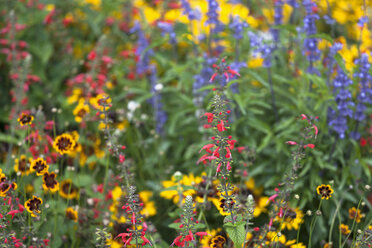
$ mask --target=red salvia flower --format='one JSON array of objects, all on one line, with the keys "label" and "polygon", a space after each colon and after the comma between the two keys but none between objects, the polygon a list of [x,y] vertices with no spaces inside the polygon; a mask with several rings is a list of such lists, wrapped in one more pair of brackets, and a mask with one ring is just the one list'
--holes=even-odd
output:
[{"label": "red salvia flower", "polygon": [[213,122],[214,114],[212,113],[206,113],[203,115],[207,116],[207,121],[208,123],[212,123]]},{"label": "red salvia flower", "polygon": [[221,121],[217,126],[218,131],[221,132],[225,131],[226,129],[224,125],[224,121],[222,119]]}]

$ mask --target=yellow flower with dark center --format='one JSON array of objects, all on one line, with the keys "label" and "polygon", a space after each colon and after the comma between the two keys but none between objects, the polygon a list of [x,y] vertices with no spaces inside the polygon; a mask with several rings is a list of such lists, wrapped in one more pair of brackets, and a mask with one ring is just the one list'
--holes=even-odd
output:
[{"label": "yellow flower with dark center", "polygon": [[233,208],[235,204],[235,200],[231,198],[228,200],[224,199],[226,198],[215,199],[217,198],[213,199],[213,202],[216,207],[221,215],[226,216],[231,214],[229,210],[232,206]]},{"label": "yellow flower with dark center", "polygon": [[73,137],[69,134],[63,134],[58,136],[57,136],[54,141],[53,146],[57,152],[58,152],[62,155],[66,153],[70,153],[74,150],[76,143]]},{"label": "yellow flower with dark center", "polygon": [[349,226],[344,224],[341,224],[339,227],[340,230],[343,235],[348,235],[350,233]]},{"label": "yellow flower with dark center", "polygon": [[279,218],[278,216],[273,220],[281,223],[282,221],[282,229],[286,229],[290,230],[295,229],[293,230],[298,230],[301,223],[303,223],[303,219],[304,215],[302,211],[298,208],[294,209],[290,208],[287,208],[287,210],[283,210],[284,220],[283,222],[283,218]]},{"label": "yellow flower with dark center", "polygon": [[84,101],[79,101],[79,103],[73,111],[73,113],[75,117],[75,121],[79,123],[81,123],[86,114],[90,113],[90,109],[88,105],[84,103],[86,102],[83,100]]},{"label": "yellow flower with dark center", "polygon": [[66,210],[66,218],[67,218],[74,221],[75,222],[79,221],[78,220],[78,212],[71,207],[68,207]]},{"label": "yellow flower with dark center", "polygon": [[77,187],[72,184],[72,180],[68,179],[63,181],[62,180],[60,188],[59,186],[59,190],[60,196],[66,199],[71,199],[78,198],[78,193],[79,191]]},{"label": "yellow flower with dark center", "polygon": [[324,197],[327,201],[330,198],[334,191],[330,185],[327,185],[323,184],[317,187],[317,194],[320,195],[321,195],[321,199],[324,199]]},{"label": "yellow flower with dark center", "polygon": [[205,248],[210,247],[212,239],[218,235],[220,235],[222,234],[221,230],[223,229],[219,228],[218,229],[206,230],[206,232],[210,235],[205,235],[200,241],[201,247]]},{"label": "yellow flower with dark center", "polygon": [[358,224],[364,216],[361,213],[360,209],[357,210],[355,207],[353,207],[349,209],[349,218],[351,219],[355,219],[355,220]]},{"label": "yellow flower with dark center", "polygon": [[223,248],[225,243],[226,243],[226,238],[220,235],[216,235],[218,236],[213,237],[210,242],[210,247],[215,248]]},{"label": "yellow flower with dark center", "polygon": [[27,125],[31,125],[33,120],[34,120],[34,116],[29,114],[23,113],[22,112],[21,118],[20,116],[17,120],[20,124],[22,126]]},{"label": "yellow flower with dark center", "polygon": [[103,110],[107,110],[106,111],[110,108],[112,100],[111,99],[108,95],[104,94],[98,94],[98,95],[89,99],[89,103],[95,108],[100,110],[102,112]]},{"label": "yellow flower with dark center", "polygon": [[32,158],[27,159],[25,155],[21,155],[19,159],[18,158],[16,159],[15,160],[14,168],[15,172],[20,172],[22,176],[23,175],[27,175],[30,171],[29,171],[31,163],[32,163]]},{"label": "yellow flower with dark center", "polygon": [[48,173],[49,166],[43,158],[38,158],[34,160],[33,160],[31,164],[30,169],[31,172],[35,172],[36,171],[37,176],[39,176],[44,175],[47,171]]},{"label": "yellow flower with dark center", "polygon": [[0,197],[5,197],[10,189],[14,189],[13,190],[17,189],[17,183],[8,181],[4,174],[3,173],[0,178]]},{"label": "yellow flower with dark center", "polygon": [[43,176],[43,186],[44,190],[49,190],[53,193],[57,191],[59,188],[59,184],[57,180],[56,179],[56,174],[53,172],[50,173],[46,172]]},{"label": "yellow flower with dark center", "polygon": [[32,214],[30,215],[33,217],[37,217],[40,212],[41,212],[40,207],[40,206],[43,202],[42,199],[36,196],[33,196],[32,199],[27,200],[24,204],[25,207],[28,212]]}]

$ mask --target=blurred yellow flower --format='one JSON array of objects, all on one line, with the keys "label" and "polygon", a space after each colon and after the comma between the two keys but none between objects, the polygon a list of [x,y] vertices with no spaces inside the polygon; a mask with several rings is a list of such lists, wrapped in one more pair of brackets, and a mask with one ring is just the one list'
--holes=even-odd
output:
[{"label": "blurred yellow flower", "polygon": [[250,59],[247,63],[248,68],[257,68],[262,66],[264,59],[259,57],[252,57],[254,58],[250,58]]},{"label": "blurred yellow flower", "polygon": [[101,4],[101,0],[84,0],[85,2],[85,4],[90,4],[94,6],[96,8],[98,8]]}]

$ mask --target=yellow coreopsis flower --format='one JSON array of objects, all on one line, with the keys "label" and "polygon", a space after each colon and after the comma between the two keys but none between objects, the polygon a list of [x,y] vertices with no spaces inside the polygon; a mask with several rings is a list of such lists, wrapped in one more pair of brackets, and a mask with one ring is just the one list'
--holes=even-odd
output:
[{"label": "yellow coreopsis flower", "polygon": [[79,100],[79,103],[74,110],[73,113],[75,117],[75,121],[79,123],[81,123],[86,114],[90,113],[90,109],[88,105],[87,104],[86,105],[84,100]]}]

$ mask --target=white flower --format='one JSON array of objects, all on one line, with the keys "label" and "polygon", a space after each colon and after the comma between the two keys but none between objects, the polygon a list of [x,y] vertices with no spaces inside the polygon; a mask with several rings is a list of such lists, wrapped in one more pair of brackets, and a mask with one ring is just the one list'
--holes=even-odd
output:
[{"label": "white flower", "polygon": [[133,101],[129,101],[128,104],[128,110],[132,112],[133,112],[141,105],[137,102]]},{"label": "white flower", "polygon": [[156,84],[154,88],[156,91],[161,91],[163,89],[163,85],[159,83],[160,84]]}]

